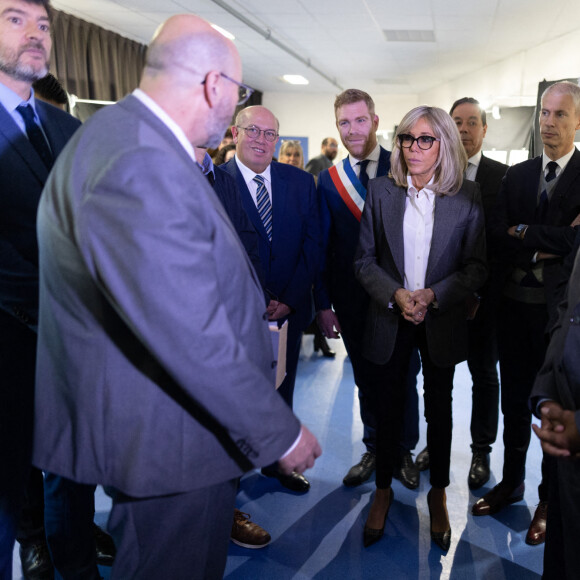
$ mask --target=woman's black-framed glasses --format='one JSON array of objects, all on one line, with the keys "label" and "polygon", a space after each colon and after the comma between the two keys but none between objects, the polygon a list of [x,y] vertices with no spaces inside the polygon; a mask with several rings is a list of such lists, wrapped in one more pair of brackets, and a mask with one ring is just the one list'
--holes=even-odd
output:
[{"label": "woman's black-framed glasses", "polygon": [[421,135],[417,137],[407,134],[401,134],[397,136],[401,147],[406,148],[411,148],[415,140],[420,150],[427,150],[431,149],[435,141],[439,141],[441,140],[433,136],[425,135]]},{"label": "woman's black-framed glasses", "polygon": [[[236,106],[240,106],[246,103],[250,97],[256,90],[243,83],[237,81],[225,74],[220,71],[220,76],[238,85],[238,101]],[[205,77],[201,84],[203,85],[206,81]]]}]

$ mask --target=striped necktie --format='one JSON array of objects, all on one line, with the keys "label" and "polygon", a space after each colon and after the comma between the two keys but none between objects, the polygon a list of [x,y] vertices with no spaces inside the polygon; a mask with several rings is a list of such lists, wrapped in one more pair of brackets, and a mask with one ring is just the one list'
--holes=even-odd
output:
[{"label": "striped necktie", "polygon": [[54,159],[47,141],[41,129],[36,122],[34,116],[34,112],[31,106],[27,104],[28,105],[19,105],[16,109],[23,119],[25,124],[26,133],[31,144],[35,149],[49,171],[54,163]]},{"label": "striped necktie", "polygon": [[260,175],[255,175],[254,180],[258,185],[256,197],[256,201],[257,209],[270,242],[272,241],[272,207],[267,189],[265,185],[264,178]]}]

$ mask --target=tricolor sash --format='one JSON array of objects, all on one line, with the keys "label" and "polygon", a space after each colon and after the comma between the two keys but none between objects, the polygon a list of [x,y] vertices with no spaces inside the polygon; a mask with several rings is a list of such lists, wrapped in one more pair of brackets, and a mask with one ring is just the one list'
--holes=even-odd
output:
[{"label": "tricolor sash", "polygon": [[353,169],[347,156],[342,162],[334,166],[329,169],[329,174],[339,194],[353,216],[360,222],[363,208],[366,198],[366,190],[360,182]]}]

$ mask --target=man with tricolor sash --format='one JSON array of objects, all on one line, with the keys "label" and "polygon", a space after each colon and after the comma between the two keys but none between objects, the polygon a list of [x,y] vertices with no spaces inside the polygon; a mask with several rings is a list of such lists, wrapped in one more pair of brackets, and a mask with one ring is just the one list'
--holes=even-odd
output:
[{"label": "man with tricolor sash", "polygon": [[[318,186],[323,242],[325,249],[321,275],[315,286],[315,300],[318,323],[324,335],[330,338],[342,337],[352,364],[355,382],[358,387],[361,417],[364,427],[363,441],[367,449],[360,462],[351,468],[342,482],[348,486],[360,485],[371,476],[375,468],[375,439],[374,394],[379,387],[376,366],[361,355],[361,345],[369,299],[367,294],[355,278],[352,264],[359,237],[360,220],[366,197],[366,190],[369,179],[387,174],[390,168],[390,153],[378,144],[376,134],[379,121],[372,98],[365,92],[355,89],[348,89],[336,97],[334,106],[337,126],[344,146],[350,153],[345,159],[319,174]],[[407,416],[401,442],[401,462],[398,475],[403,485],[411,489],[418,488],[419,473],[413,462],[410,450],[414,448],[418,439],[418,422],[416,376],[419,369],[419,359],[417,354],[413,359],[407,397]]]}]

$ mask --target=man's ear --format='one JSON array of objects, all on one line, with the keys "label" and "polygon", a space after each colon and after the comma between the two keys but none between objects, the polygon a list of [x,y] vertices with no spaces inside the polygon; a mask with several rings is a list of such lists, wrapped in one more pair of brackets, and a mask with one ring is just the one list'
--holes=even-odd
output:
[{"label": "man's ear", "polygon": [[219,100],[220,83],[220,73],[216,71],[211,71],[206,74],[205,80],[203,84],[204,88],[204,95],[209,107],[214,108]]}]

